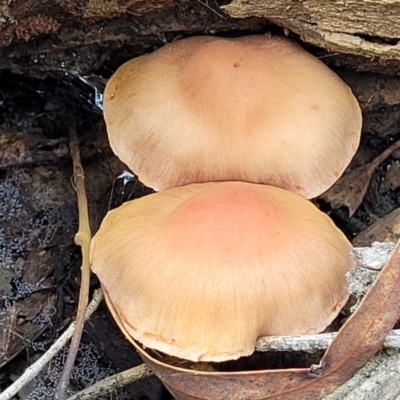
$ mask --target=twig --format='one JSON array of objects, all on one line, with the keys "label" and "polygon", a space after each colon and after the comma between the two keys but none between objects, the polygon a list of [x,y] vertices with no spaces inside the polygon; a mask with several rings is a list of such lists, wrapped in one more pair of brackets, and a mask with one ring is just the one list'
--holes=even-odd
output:
[{"label": "twig", "polygon": [[[258,338],[256,345],[256,351],[264,352],[271,351],[302,351],[311,353],[328,348],[331,343],[338,333],[335,332],[333,333],[317,334],[313,335],[299,336],[288,336],[262,337]],[[390,331],[384,344],[384,348],[391,348],[400,349],[400,329]]]},{"label": "twig", "polygon": [[71,155],[73,163],[73,181],[77,195],[77,199],[79,215],[79,229],[75,236],[75,244],[81,247],[82,257],[80,290],[75,329],[71,342],[70,349],[56,391],[56,399],[61,400],[65,400],[72,369],[74,365],[80,342],[82,335],[86,308],[88,300],[90,280],[90,247],[91,235],[87,200],[85,186],[85,180],[83,168],[81,162],[79,148],[79,142],[75,127],[72,123],[69,134]]},{"label": "twig", "polygon": [[[50,362],[61,349],[70,339],[74,333],[75,325],[74,321],[69,327],[57,340],[42,356],[40,359],[27,368],[24,372],[16,381],[0,394],[0,400],[10,400],[22,388],[39,374],[45,365]],[[102,291],[100,289],[95,291],[92,299],[86,310],[85,319],[89,318],[97,308],[103,297]]]},{"label": "twig", "polygon": [[95,400],[102,396],[106,395],[113,392],[113,391],[124,387],[134,382],[144,378],[152,375],[151,370],[144,364],[135,367],[114,375],[106,378],[66,399],[69,400]]},{"label": "twig", "polygon": [[205,1],[207,2],[200,1],[202,0],[197,0],[198,2],[199,3],[210,10],[212,12],[222,19],[225,20],[227,19],[227,17],[223,15],[214,9],[208,4],[208,0]]}]

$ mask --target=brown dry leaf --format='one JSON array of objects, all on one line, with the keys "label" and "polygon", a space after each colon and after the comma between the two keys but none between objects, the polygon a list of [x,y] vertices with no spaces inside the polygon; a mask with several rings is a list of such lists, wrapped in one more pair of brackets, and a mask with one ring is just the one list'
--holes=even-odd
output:
[{"label": "brown dry leaf", "polygon": [[352,241],[354,246],[359,247],[366,247],[370,246],[374,242],[397,242],[400,238],[400,207],[384,217],[379,219],[373,224],[363,231],[358,234]]},{"label": "brown dry leaf", "polygon": [[369,163],[368,166],[362,166],[346,174],[339,179],[332,188],[319,197],[323,200],[330,203],[332,208],[336,209],[342,206],[347,206],[349,210],[349,216],[351,217],[361,204],[363,200],[376,167],[373,168],[369,168]]},{"label": "brown dry leaf", "polygon": [[210,400],[229,399],[289,400],[298,399],[317,400],[332,392],[346,381],[360,369],[381,347],[388,333],[394,325],[400,313],[400,249],[400,244],[398,244],[389,261],[382,270],[377,280],[365,297],[356,312],[352,315],[341,329],[322,359],[319,365],[315,365],[310,368],[235,372],[235,373],[194,371],[165,364],[151,357],[137,344],[131,340],[147,364],[169,389],[177,400],[206,399]]},{"label": "brown dry leaf", "polygon": [[352,171],[342,176],[330,189],[319,197],[325,201],[329,202],[334,209],[338,208],[342,206],[347,206],[349,210],[349,216],[351,217],[358,208],[362,202],[376,168],[395,150],[400,147],[400,140],[389,146],[389,147],[371,162]]}]

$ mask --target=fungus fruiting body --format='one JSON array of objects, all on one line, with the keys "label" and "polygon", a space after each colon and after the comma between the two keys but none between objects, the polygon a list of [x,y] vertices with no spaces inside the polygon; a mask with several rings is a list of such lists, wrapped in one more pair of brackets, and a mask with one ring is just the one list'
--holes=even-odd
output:
[{"label": "fungus fruiting body", "polygon": [[333,72],[320,61],[286,38],[257,35],[237,38],[193,37],[171,43],[150,54],[136,58],[121,66],[108,82],[104,98],[104,114],[111,146],[117,156],[132,169],[143,183],[157,190],[199,182],[236,180],[273,185],[294,191],[308,198],[317,196],[330,187],[342,173],[354,154],[359,142],[361,127],[361,112],[356,99],[347,85]]},{"label": "fungus fruiting body", "polygon": [[348,298],[345,273],[353,265],[349,255],[351,245],[326,215],[319,211],[313,204],[296,194],[276,187],[239,182],[195,184],[171,189],[129,202],[108,213],[93,241],[91,250],[92,266],[127,332],[144,345],[177,357],[194,361],[222,361],[252,354],[257,337],[263,335],[309,334],[321,331],[332,321]]}]

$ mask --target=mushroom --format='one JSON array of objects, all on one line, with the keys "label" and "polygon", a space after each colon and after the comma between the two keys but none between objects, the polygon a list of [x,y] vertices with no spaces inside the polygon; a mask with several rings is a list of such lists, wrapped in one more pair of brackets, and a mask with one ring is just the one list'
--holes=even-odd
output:
[{"label": "mushroom", "polygon": [[171,43],[150,54],[133,59],[122,65],[110,79],[104,92],[104,114],[111,146],[116,155],[136,174],[143,183],[157,191],[172,187],[199,182],[236,180],[274,185],[296,192],[308,198],[315,197],[325,191],[337,180],[351,160],[359,144],[362,120],[360,108],[349,87],[333,72],[319,60],[286,38],[256,35],[237,38],[193,37]]},{"label": "mushroom", "polygon": [[226,361],[253,353],[257,337],[264,335],[310,334],[322,331],[337,315],[349,296],[345,274],[354,265],[349,255],[352,246],[331,220],[310,202],[295,193],[271,186],[239,182],[212,182],[173,188],[132,201],[108,213],[93,240],[91,249],[92,269],[99,279],[108,299],[129,335],[146,346],[180,358],[195,361]]}]

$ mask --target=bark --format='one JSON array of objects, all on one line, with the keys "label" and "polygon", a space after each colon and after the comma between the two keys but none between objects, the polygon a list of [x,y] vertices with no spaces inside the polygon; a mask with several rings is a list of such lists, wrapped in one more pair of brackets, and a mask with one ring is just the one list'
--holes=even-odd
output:
[{"label": "bark", "polygon": [[59,78],[66,71],[75,71],[81,73],[90,73],[101,68],[113,71],[120,64],[128,59],[152,50],[183,35],[241,32],[262,32],[269,23],[261,19],[234,20],[225,14],[214,0],[44,0],[0,0],[0,70],[10,69],[15,73],[41,78],[49,76]]},{"label": "bark", "polygon": [[271,29],[277,31],[275,24],[297,35],[305,42],[320,47],[311,51],[322,57],[330,56],[325,61],[331,64],[350,66],[359,70],[397,75],[399,70],[400,56],[400,1],[396,0],[308,0],[300,1],[278,0],[233,0],[229,5],[227,0],[36,0],[17,1],[0,0],[0,70],[8,69],[21,74],[42,78],[47,76],[60,77],[64,71],[76,71],[82,73],[90,73],[100,69],[113,70],[125,60],[152,50],[167,42],[183,36],[202,34],[216,34],[233,35],[265,32]]},{"label": "bark", "polygon": [[368,59],[378,58],[382,66],[390,67],[393,73],[400,60],[400,44],[398,40],[400,36],[400,0],[305,0],[301,1],[281,0],[233,0],[230,4],[222,7],[230,16],[237,18],[244,18],[254,16],[265,18],[286,29],[300,36],[302,40],[310,44],[326,49],[331,52],[367,57]]},{"label": "bark", "polygon": [[397,350],[393,351],[383,352],[379,354],[363,368],[351,379],[331,394],[324,397],[324,400],[396,400],[400,399],[400,387],[399,383],[400,373],[400,353]]}]

